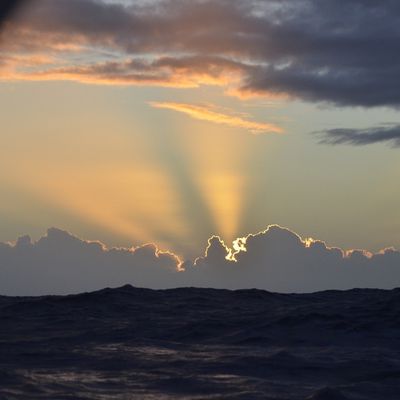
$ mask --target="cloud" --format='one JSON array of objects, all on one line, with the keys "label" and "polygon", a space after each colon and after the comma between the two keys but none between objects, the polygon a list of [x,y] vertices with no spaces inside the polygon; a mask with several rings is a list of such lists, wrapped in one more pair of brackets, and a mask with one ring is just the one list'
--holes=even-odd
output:
[{"label": "cloud", "polygon": [[0,4],[0,27],[1,27],[3,23],[7,21],[10,17],[20,6],[23,1],[21,0],[3,0]]},{"label": "cloud", "polygon": [[[224,85],[233,76],[239,73],[239,64],[212,57],[183,57],[179,59],[172,59],[168,57],[162,57],[152,60],[144,59],[139,57],[114,61],[104,61],[79,65],[59,66],[60,62],[56,62],[51,65],[48,63],[46,68],[37,68],[29,62],[30,58],[44,58],[44,56],[33,56],[29,58],[16,55],[4,55],[2,63],[13,64],[18,67],[1,75],[3,79],[16,80],[30,80],[34,81],[41,80],[67,80],[90,84],[154,86],[182,88],[196,88],[202,85]],[[63,51],[67,48],[71,50],[71,45],[64,44]],[[196,66],[196,62],[200,62],[202,67]],[[22,73],[18,65],[23,67]]]},{"label": "cloud", "polygon": [[281,292],[308,292],[331,289],[348,289],[358,287],[392,288],[400,285],[400,253],[392,249],[386,249],[374,254],[361,250],[355,250],[345,251],[341,249],[327,246],[323,241],[310,239],[303,239],[295,233],[285,228],[274,225],[269,227],[264,231],[256,234],[252,234],[240,239],[234,244],[233,249],[228,248],[220,238],[214,237],[210,240],[204,256],[197,259],[187,272],[198,285],[203,286],[223,287],[233,289],[254,287]]},{"label": "cloud", "polygon": [[45,68],[34,68],[21,65],[11,73],[3,73],[3,79],[71,79],[89,83],[149,84],[162,86],[193,87],[203,84],[221,85],[229,93],[235,93],[243,97],[255,95],[282,96],[313,102],[326,102],[341,106],[381,106],[398,107],[400,103],[400,54],[397,49],[400,38],[400,3],[395,0],[350,0],[343,4],[335,0],[272,0],[266,1],[250,0],[245,2],[238,0],[161,0],[157,2],[134,2],[129,5],[90,0],[36,0],[8,26],[4,36],[4,51],[10,53],[57,53],[58,62]]},{"label": "cloud", "polygon": [[377,143],[389,143],[394,147],[400,147],[400,125],[387,125],[383,126],[380,126],[363,129],[353,129],[339,128],[322,131],[317,133],[321,138],[320,142],[324,144],[334,145],[343,144],[348,144],[356,146],[360,146]]},{"label": "cloud", "polygon": [[130,249],[118,248],[108,249],[99,242],[84,241],[64,231],[53,228],[48,230],[47,235],[34,242],[27,236],[22,237],[14,244],[0,243],[0,294],[14,295],[63,294],[97,289],[109,286],[118,286],[128,283],[137,286],[155,288],[165,288],[191,286],[235,289],[242,288],[257,288],[280,292],[308,292],[329,289],[348,289],[357,287],[392,288],[400,286],[400,252],[390,248],[374,254],[363,250],[344,250],[328,246],[322,241],[302,238],[288,229],[273,225],[262,232],[237,239],[229,249],[217,235],[210,238],[204,255],[193,262],[187,260],[183,265],[177,256],[169,252],[161,252],[155,245],[149,244]]},{"label": "cloud", "polygon": [[262,123],[248,120],[236,115],[232,115],[218,111],[216,111],[214,107],[208,105],[206,106],[202,106],[190,104],[171,102],[151,102],[150,105],[156,108],[167,109],[183,113],[195,119],[211,122],[237,128],[242,128],[250,131],[253,133],[282,133],[283,131],[281,128],[274,124]]},{"label": "cloud", "polygon": [[122,285],[126,282],[136,282],[138,286],[161,287],[173,286],[176,281],[175,275],[179,274],[180,260],[174,255],[167,252],[161,252],[152,243],[131,249],[117,248],[107,249],[101,243],[81,240],[74,236],[62,230],[51,228],[46,235],[36,242],[32,242],[29,236],[20,237],[14,246],[6,243],[0,244],[0,294],[18,294],[71,293],[92,290],[107,286],[117,286]]}]

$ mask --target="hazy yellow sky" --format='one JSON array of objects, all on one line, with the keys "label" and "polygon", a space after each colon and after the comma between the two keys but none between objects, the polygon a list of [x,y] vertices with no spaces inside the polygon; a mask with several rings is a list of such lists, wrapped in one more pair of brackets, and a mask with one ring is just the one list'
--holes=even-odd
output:
[{"label": "hazy yellow sky", "polygon": [[[57,10],[49,1],[39,0],[32,2],[4,31],[0,59],[0,110],[1,120],[0,173],[0,241],[14,240],[18,235],[29,233],[36,238],[52,225],[89,239],[98,239],[110,245],[127,245],[153,242],[186,258],[195,257],[214,233],[228,242],[249,232],[258,232],[274,222],[307,236],[317,237],[344,248],[364,248],[375,250],[388,246],[400,247],[400,229],[399,150],[388,145],[394,142],[377,140],[367,146],[355,145],[347,135],[342,145],[320,144],[320,134],[337,136],[336,128],[360,130],[391,123],[394,127],[400,123],[397,108],[381,99],[371,106],[345,93],[327,92],[314,88],[325,72],[305,92],[297,82],[291,86],[278,75],[288,62],[288,51],[296,61],[297,50],[280,51],[287,43],[279,43],[264,54],[258,39],[249,47],[247,30],[238,40],[225,34],[247,29],[248,21],[258,15],[238,2],[215,2],[212,10],[203,7],[201,2],[186,3],[184,8],[172,7],[169,14],[162,8],[156,12],[140,2],[130,8],[119,5],[108,6],[100,1],[59,1]],[[214,30],[215,40],[208,38],[202,31],[218,17],[222,25]],[[261,83],[261,70],[274,62],[278,65],[267,76],[275,81]],[[85,12],[92,16],[90,21],[84,19]],[[148,38],[152,22],[156,27]]]}]

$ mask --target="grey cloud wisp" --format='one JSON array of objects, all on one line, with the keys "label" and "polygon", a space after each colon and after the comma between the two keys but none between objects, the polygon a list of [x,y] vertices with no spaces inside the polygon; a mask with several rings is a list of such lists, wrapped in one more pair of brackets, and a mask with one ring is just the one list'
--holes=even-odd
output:
[{"label": "grey cloud wisp", "polygon": [[354,129],[340,128],[332,129],[315,133],[322,138],[320,142],[324,144],[336,145],[343,144],[348,144],[356,146],[360,146],[377,143],[387,143],[395,147],[400,147],[400,125],[388,125],[384,126],[380,126],[364,129]]},{"label": "grey cloud wisp", "polygon": [[[193,262],[187,261],[182,264],[174,254],[160,252],[153,244],[130,249],[117,248],[107,249],[101,243],[84,241],[64,231],[53,228],[48,230],[47,235],[35,242],[25,235],[14,244],[0,243],[0,294],[11,295],[63,294],[94,290],[108,286],[115,287],[127,284],[151,288],[168,288],[189,286],[237,289],[242,288],[257,288],[280,292],[310,292],[328,289],[373,288],[392,288],[400,286],[400,253],[393,249],[386,249],[378,253],[372,254],[359,250],[345,251],[338,248],[330,248],[323,241],[304,240],[290,230],[277,226],[270,226],[266,231],[249,235],[235,243],[234,250],[228,249],[218,237],[211,237],[204,255]],[[236,260],[232,262],[232,253]]]},{"label": "grey cloud wisp", "polygon": [[113,54],[112,58],[99,60],[98,56],[80,65],[65,63],[52,65],[31,71],[24,70],[25,78],[74,79],[89,82],[111,82],[127,84],[196,85],[200,76],[206,82],[223,81],[227,74],[234,74],[237,79],[235,92],[243,95],[266,94],[282,94],[312,102],[326,102],[342,106],[381,106],[398,107],[400,103],[400,53],[397,48],[400,41],[400,3],[396,0],[371,1],[367,0],[338,1],[334,0],[251,0],[247,1],[231,0],[164,0],[148,2],[132,2],[129,6],[92,0],[35,0],[29,9],[8,27],[8,51],[16,53],[30,51],[63,51],[70,45],[80,45],[79,51],[96,51]]}]

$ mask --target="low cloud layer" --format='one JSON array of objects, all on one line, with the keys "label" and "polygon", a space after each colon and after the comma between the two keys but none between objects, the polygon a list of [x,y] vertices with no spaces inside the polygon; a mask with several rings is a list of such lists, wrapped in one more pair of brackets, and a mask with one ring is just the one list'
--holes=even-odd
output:
[{"label": "low cloud layer", "polygon": [[250,120],[238,115],[230,114],[218,110],[214,107],[208,105],[206,106],[202,105],[202,106],[190,104],[171,102],[151,102],[150,104],[152,107],[176,111],[187,115],[195,119],[201,120],[232,127],[241,128],[248,130],[255,134],[260,133],[283,133],[282,129],[276,125],[272,124],[262,123]]},{"label": "low cloud layer", "polygon": [[380,126],[364,129],[348,129],[344,128],[340,129],[331,129],[317,133],[321,138],[320,142],[324,144],[336,145],[343,144],[348,144],[356,146],[360,146],[378,143],[387,143],[394,147],[400,147],[400,125],[387,125],[385,126]]},{"label": "low cloud layer", "polygon": [[282,292],[306,292],[330,289],[347,289],[357,287],[392,288],[400,286],[400,253],[392,248],[373,254],[358,250],[344,251],[338,248],[331,248],[321,241],[301,238],[290,230],[272,225],[265,231],[236,240],[230,250],[218,237],[211,237],[204,255],[193,262],[187,261],[182,264],[178,257],[171,253],[161,252],[152,244],[130,249],[116,248],[108,249],[100,243],[84,241],[60,229],[49,229],[46,236],[35,242],[25,235],[14,244],[0,243],[0,294],[12,295],[62,294],[93,290],[109,286],[114,287],[129,283],[135,286],[155,288],[168,288],[184,286],[210,287],[235,289],[240,288],[256,288]]},{"label": "low cloud layer", "polygon": [[78,292],[96,289],[107,286],[119,286],[129,282],[137,282],[138,286],[151,287],[173,286],[180,262],[173,254],[159,252],[156,246],[150,244],[130,249],[106,249],[101,243],[84,241],[62,230],[51,228],[44,237],[33,243],[28,236],[20,237],[14,245],[0,244],[0,294],[21,294],[65,293]]},{"label": "low cloud layer", "polygon": [[[224,86],[228,92],[244,96],[260,95],[293,97],[312,102],[326,102],[341,106],[381,106],[398,107],[400,103],[400,55],[398,48],[400,37],[400,3],[396,0],[353,0],[342,2],[335,0],[271,0],[267,1],[215,0],[165,0],[145,2],[133,2],[127,5],[96,0],[32,0],[24,13],[9,24],[3,36],[5,45],[1,62],[3,79],[68,79],[91,83],[137,84],[184,87],[195,87],[203,83]],[[16,57],[28,54],[52,57],[46,65],[34,66],[15,62]]]}]

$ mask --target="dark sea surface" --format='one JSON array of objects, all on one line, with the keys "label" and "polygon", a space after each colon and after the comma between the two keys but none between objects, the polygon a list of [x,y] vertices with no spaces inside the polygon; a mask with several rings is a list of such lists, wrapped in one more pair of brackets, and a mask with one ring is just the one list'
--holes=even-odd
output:
[{"label": "dark sea surface", "polygon": [[275,294],[258,290],[235,291],[188,288],[158,291],[125,287],[69,296],[23,297],[0,297],[0,399],[234,399],[325,400],[355,399],[400,400],[400,289],[390,291],[374,290],[329,291],[312,294]]}]

